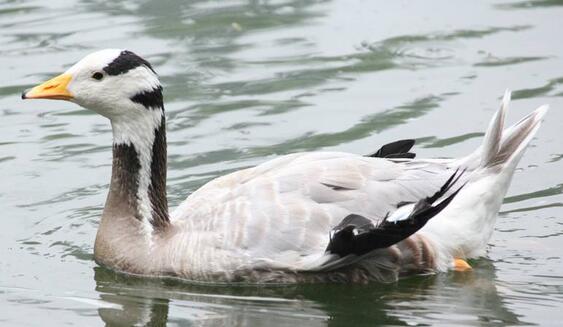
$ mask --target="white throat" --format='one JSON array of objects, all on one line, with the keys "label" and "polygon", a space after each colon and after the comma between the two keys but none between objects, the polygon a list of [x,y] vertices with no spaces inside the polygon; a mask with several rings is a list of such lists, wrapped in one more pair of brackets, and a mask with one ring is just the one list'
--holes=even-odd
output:
[{"label": "white throat", "polygon": [[112,130],[113,134],[113,143],[116,144],[135,145],[137,149],[141,149],[148,145],[152,150],[152,143],[154,140],[154,130],[160,127],[164,113],[161,109],[154,109],[152,110],[143,108],[135,117],[120,116],[111,119]]}]

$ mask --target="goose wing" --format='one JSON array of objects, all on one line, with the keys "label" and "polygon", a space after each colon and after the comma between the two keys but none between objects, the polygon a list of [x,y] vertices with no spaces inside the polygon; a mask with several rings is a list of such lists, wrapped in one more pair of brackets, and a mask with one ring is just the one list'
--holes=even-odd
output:
[{"label": "goose wing", "polygon": [[334,152],[315,152],[286,155],[255,167],[235,172],[213,180],[192,194],[173,214],[174,220],[185,224],[199,244],[192,244],[192,252],[205,253],[207,257],[213,257],[207,252],[212,251],[226,262],[235,262],[236,267],[222,267],[228,269],[249,267],[300,270],[319,270],[332,269],[355,261],[347,254],[330,255],[331,233],[335,227],[342,225],[344,219],[353,215],[361,218],[365,225],[380,226],[386,217],[407,203],[416,203],[435,194],[453,173],[448,161],[416,161],[408,159],[389,160],[381,158]]}]

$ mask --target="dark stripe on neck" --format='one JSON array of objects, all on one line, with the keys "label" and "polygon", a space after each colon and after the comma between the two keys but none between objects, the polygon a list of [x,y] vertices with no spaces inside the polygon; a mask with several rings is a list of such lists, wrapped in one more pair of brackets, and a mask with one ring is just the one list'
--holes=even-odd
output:
[{"label": "dark stripe on neck", "polygon": [[[137,219],[142,220],[138,210],[137,197],[139,182],[139,172],[141,167],[138,155],[133,145],[125,144],[113,144],[113,154],[112,177],[110,189],[110,195],[109,200],[113,200],[119,202],[125,202]],[[112,205],[122,205],[125,203],[112,203]]]},{"label": "dark stripe on neck", "polygon": [[161,125],[155,129],[155,137],[152,149],[151,176],[151,183],[148,190],[153,214],[153,225],[157,230],[166,227],[169,223],[167,196],[166,188],[167,170],[167,151],[166,136],[165,117],[163,112],[162,114]]},{"label": "dark stripe on neck", "polygon": [[140,66],[145,66],[151,70],[155,74],[156,74],[149,62],[148,62],[134,53],[127,50],[125,50],[120,53],[121,54],[105,67],[102,69],[109,75],[118,75],[123,74],[131,70]]},{"label": "dark stripe on neck", "polygon": [[149,91],[144,91],[137,94],[130,98],[132,102],[138,103],[142,105],[148,109],[163,109],[163,103],[162,86],[159,86]]}]

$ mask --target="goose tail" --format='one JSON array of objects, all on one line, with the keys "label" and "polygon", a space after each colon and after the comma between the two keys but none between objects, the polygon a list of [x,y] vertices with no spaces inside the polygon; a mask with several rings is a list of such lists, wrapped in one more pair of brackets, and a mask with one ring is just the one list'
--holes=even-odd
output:
[{"label": "goose tail", "polygon": [[511,93],[508,89],[504,95],[500,109],[495,114],[489,125],[483,141],[480,166],[484,168],[502,165],[510,167],[518,163],[529,143],[536,133],[540,126],[543,118],[548,110],[548,105],[544,105],[538,108],[507,129],[503,130],[504,123],[510,100]]},{"label": "goose tail", "polygon": [[473,258],[483,255],[494,228],[495,221],[510,183],[516,167],[527,147],[539,128],[542,120],[548,109],[548,105],[541,106],[515,124],[505,129],[504,124],[509,105],[511,92],[507,90],[504,95],[500,108],[494,115],[485,134],[481,147],[471,155],[452,164],[457,169],[462,168],[473,172],[467,176],[466,185],[448,207],[426,225],[421,231],[425,235],[435,243],[440,257],[438,268],[443,271],[451,268],[455,258]]}]

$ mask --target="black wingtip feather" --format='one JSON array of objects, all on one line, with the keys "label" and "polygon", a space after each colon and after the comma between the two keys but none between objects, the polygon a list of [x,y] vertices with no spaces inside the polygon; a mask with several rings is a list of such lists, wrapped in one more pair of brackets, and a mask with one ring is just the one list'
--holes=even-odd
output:
[{"label": "black wingtip feather", "polygon": [[465,169],[463,170],[458,174],[459,170],[459,168],[455,170],[455,171],[448,179],[444,185],[440,188],[440,190],[426,200],[431,204],[432,204],[437,200],[444,195],[450,190],[453,185],[457,183],[461,176],[465,173]]},{"label": "black wingtip feather", "polygon": [[406,152],[404,153],[389,154],[383,158],[392,159],[412,159],[416,157],[416,153]]},{"label": "black wingtip feather", "polygon": [[392,158],[412,158],[416,157],[414,153],[409,152],[415,143],[415,139],[406,139],[404,140],[400,140],[383,145],[379,150],[374,153],[366,156],[369,157]]},{"label": "black wingtip feather", "polygon": [[464,184],[436,205],[435,202],[444,196],[459,180],[465,171],[459,172],[459,168],[448,179],[440,189],[433,196],[420,200],[415,206],[411,214],[407,219],[398,221],[388,221],[386,216],[376,227],[368,218],[357,215],[349,215],[336,227],[332,231],[326,252],[339,255],[341,257],[349,255],[363,255],[379,248],[385,248],[397,243],[407,238],[419,230],[432,218],[438,214],[447,207],[465,185]]}]

